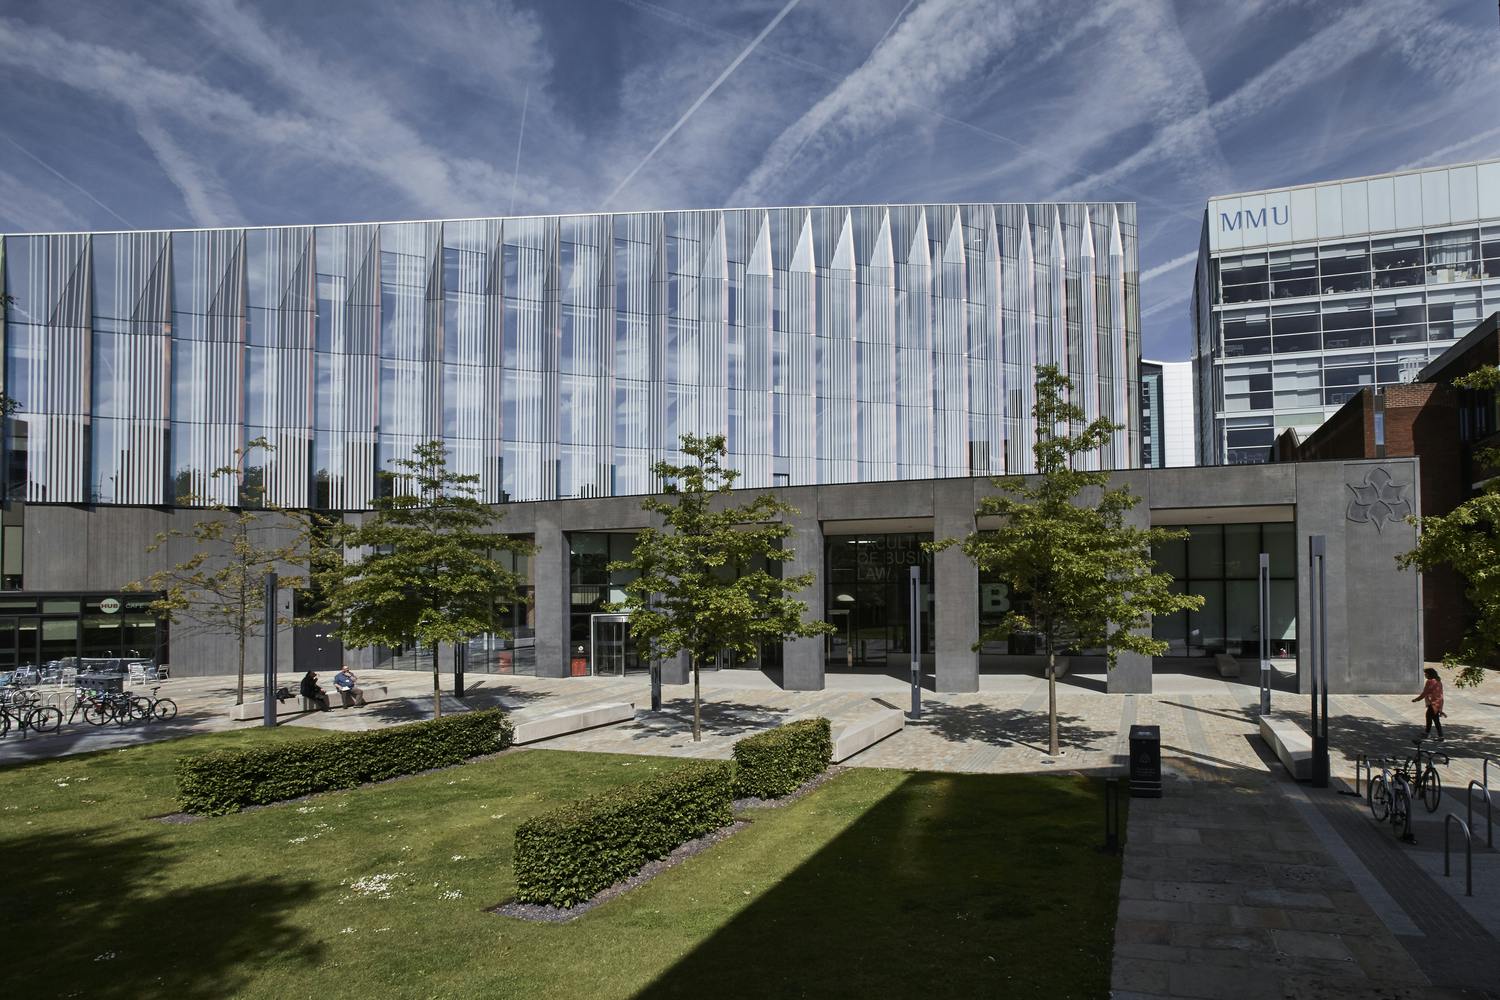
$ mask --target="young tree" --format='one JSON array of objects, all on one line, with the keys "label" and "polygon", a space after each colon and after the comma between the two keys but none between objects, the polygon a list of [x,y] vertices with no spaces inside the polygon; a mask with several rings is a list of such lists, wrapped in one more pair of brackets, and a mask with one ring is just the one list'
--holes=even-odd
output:
[{"label": "young tree", "polygon": [[1074,469],[1075,456],[1098,452],[1121,427],[1101,417],[1083,427],[1084,412],[1070,401],[1071,381],[1053,365],[1038,367],[1034,408],[1036,475],[993,479],[1006,494],[982,498],[975,517],[1000,519],[997,528],[976,530],[963,539],[938,541],[934,549],[958,544],[980,570],[992,574],[1025,599],[1021,607],[981,634],[979,643],[1005,639],[1016,630],[1039,635],[1047,658],[1049,694],[1049,754],[1059,754],[1055,656],[1060,649],[1103,647],[1112,668],[1121,649],[1148,655],[1164,654],[1168,644],[1143,632],[1152,617],[1202,607],[1202,596],[1171,593],[1171,576],[1156,572],[1151,545],[1186,536],[1184,532],[1129,526],[1123,518],[1140,500],[1125,487],[1109,488],[1110,473]]},{"label": "young tree", "polygon": [[[1416,548],[1397,557],[1398,566],[1428,571],[1445,564],[1464,579],[1466,595],[1476,614],[1458,649],[1444,655],[1444,665],[1457,669],[1456,684],[1461,687],[1476,686],[1484,679],[1485,665],[1500,662],[1500,573],[1495,572],[1500,565],[1500,478],[1492,474],[1500,469],[1500,448],[1484,448],[1474,453],[1475,466],[1491,473],[1477,496],[1470,498],[1446,515],[1407,519],[1420,530]],[[1454,385],[1461,389],[1495,392],[1500,389],[1500,369],[1486,366],[1455,380]]]},{"label": "young tree", "polygon": [[770,565],[791,558],[793,551],[779,547],[791,527],[774,519],[797,511],[771,494],[762,494],[739,506],[726,502],[740,473],[721,464],[727,450],[724,435],[705,436],[683,435],[680,447],[690,460],[682,466],[663,461],[653,466],[653,474],[666,485],[666,496],[646,498],[641,507],[664,518],[664,529],[648,528],[638,533],[631,559],[611,564],[611,571],[633,571],[638,575],[624,586],[626,600],[612,607],[630,614],[630,633],[644,657],[665,659],[686,651],[691,658],[694,684],[693,740],[701,740],[701,666],[725,649],[747,656],[757,655],[761,642],[822,635],[834,631],[828,623],[803,621],[807,605],[791,596],[813,584],[813,573],[782,579],[769,572]]},{"label": "young tree", "polygon": [[[271,450],[269,443],[258,438],[235,452],[235,463],[212,471],[210,480],[228,480],[236,484],[237,507],[214,501],[203,504],[204,515],[187,529],[173,529],[157,534],[147,551],[159,552],[178,539],[191,543],[191,553],[184,561],[127,585],[126,589],[160,591],[164,596],[149,605],[158,616],[171,622],[178,636],[212,634],[232,637],[238,649],[236,704],[243,704],[247,644],[266,627],[264,577],[272,571],[283,575],[285,585],[299,587],[306,578],[288,574],[288,569],[307,562],[308,523],[302,515],[264,504],[264,491],[257,478],[245,476],[244,459],[252,450]],[[196,504],[198,499],[187,495],[178,502]],[[290,620],[280,616],[272,626],[290,624]]]},{"label": "young tree", "polygon": [[508,637],[508,633],[496,626],[497,611],[521,601],[522,578],[495,557],[500,550],[529,555],[536,548],[522,539],[502,535],[493,530],[501,516],[477,498],[475,484],[479,477],[450,471],[443,441],[433,440],[417,446],[411,459],[397,460],[397,473],[384,473],[393,484],[392,495],[376,500],[374,512],[341,533],[342,544],[359,557],[322,566],[314,577],[320,600],[317,618],[330,623],[346,646],[429,646],[432,653],[434,717],[441,717],[439,642],[457,643],[486,632]]}]

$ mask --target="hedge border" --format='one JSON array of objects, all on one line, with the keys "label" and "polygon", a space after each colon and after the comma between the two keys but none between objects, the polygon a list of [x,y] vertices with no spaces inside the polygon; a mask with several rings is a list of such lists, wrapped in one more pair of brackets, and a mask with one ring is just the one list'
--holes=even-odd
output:
[{"label": "hedge border", "polygon": [[731,824],[736,765],[731,761],[693,761],[652,779],[600,793],[522,823],[516,830],[513,862],[519,902],[570,908],[638,872],[645,864],[665,857],[682,844]]},{"label": "hedge border", "polygon": [[457,764],[470,758],[506,749],[512,743],[513,727],[504,710],[489,709],[358,733],[345,733],[277,745],[221,750],[181,757],[176,761],[177,799],[183,812],[207,815],[227,815],[252,805],[262,805]]},{"label": "hedge border", "polygon": [[787,795],[828,769],[833,751],[830,720],[821,717],[791,722],[741,739],[734,744],[733,756],[738,766],[735,795],[740,798],[775,799]]}]

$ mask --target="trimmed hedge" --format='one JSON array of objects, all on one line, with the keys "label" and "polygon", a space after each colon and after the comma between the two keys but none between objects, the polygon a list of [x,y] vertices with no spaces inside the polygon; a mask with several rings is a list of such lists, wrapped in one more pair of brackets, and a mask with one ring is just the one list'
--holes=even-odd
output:
[{"label": "trimmed hedge", "polygon": [[233,813],[249,805],[264,804],[460,763],[466,759],[504,749],[511,744],[513,727],[503,710],[489,709],[366,732],[333,735],[309,740],[248,749],[223,750],[179,758],[176,763],[179,807],[186,812],[213,815]]},{"label": "trimmed hedge", "polygon": [[519,901],[569,908],[635,873],[647,863],[664,857],[681,844],[731,823],[735,765],[730,761],[690,762],[662,776],[593,796],[520,824],[515,835],[514,867]]},{"label": "trimmed hedge", "polygon": [[742,798],[774,799],[788,794],[828,768],[832,756],[831,723],[825,717],[792,722],[739,740],[733,747],[733,756],[738,765],[735,795]]}]

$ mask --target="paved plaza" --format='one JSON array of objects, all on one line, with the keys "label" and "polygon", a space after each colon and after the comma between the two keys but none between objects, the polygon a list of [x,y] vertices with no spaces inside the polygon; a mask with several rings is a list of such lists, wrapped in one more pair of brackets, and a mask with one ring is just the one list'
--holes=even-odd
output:
[{"label": "paved plaza", "polygon": [[[1453,877],[1442,877],[1442,819],[1450,810],[1463,818],[1465,785],[1481,776],[1484,756],[1500,758],[1500,683],[1464,691],[1449,685],[1444,803],[1433,816],[1418,808],[1415,845],[1400,845],[1349,790],[1356,755],[1401,752],[1418,730],[1419,708],[1402,696],[1332,696],[1329,707],[1335,789],[1315,789],[1293,783],[1257,738],[1257,688],[1203,673],[1158,673],[1150,695],[1107,695],[1103,675],[1069,676],[1057,687],[1064,755],[1047,757],[1047,686],[1039,676],[985,675],[976,694],[923,694],[923,718],[846,762],[858,766],[969,772],[1072,771],[1104,775],[1123,774],[1130,725],[1159,725],[1167,780],[1163,798],[1131,800],[1116,944],[1114,983],[1116,997],[1248,998],[1421,997],[1500,997],[1500,855],[1486,846],[1483,799],[1475,797],[1474,897],[1463,895],[1463,851],[1455,848]],[[444,692],[446,711],[502,705],[518,720],[603,701],[631,700],[638,708],[632,721],[545,741],[546,748],[724,758],[743,735],[797,718],[826,716],[839,725],[880,709],[909,707],[909,685],[882,675],[830,674],[823,692],[789,692],[758,671],[725,671],[703,675],[703,741],[691,740],[691,686],[667,686],[662,713],[652,713],[646,677],[552,679],[472,674],[463,704]],[[201,732],[255,727],[227,719],[233,680],[219,677],[171,679],[162,688],[182,709],[174,724],[123,728],[68,725],[61,734],[0,739],[0,762],[43,758]],[[391,698],[360,709],[283,716],[281,724],[337,731],[370,729],[431,715],[431,676],[413,672],[367,671],[363,682],[388,685]],[[1306,724],[1307,698],[1278,690],[1272,707]]]}]

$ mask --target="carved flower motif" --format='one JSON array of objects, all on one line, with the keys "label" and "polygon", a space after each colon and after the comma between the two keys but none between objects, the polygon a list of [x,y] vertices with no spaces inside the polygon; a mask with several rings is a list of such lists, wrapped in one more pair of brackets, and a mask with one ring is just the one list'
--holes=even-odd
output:
[{"label": "carved flower motif", "polygon": [[1354,495],[1348,506],[1347,519],[1352,522],[1363,523],[1374,523],[1379,532],[1386,520],[1396,521],[1413,514],[1410,502],[1403,494],[1410,484],[1396,483],[1384,467],[1376,467],[1367,473],[1364,484],[1346,484]]}]

